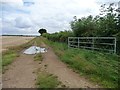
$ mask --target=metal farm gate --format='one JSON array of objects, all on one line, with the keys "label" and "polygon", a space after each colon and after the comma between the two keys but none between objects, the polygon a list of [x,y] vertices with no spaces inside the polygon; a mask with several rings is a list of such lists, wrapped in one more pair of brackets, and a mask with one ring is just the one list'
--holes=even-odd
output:
[{"label": "metal farm gate", "polygon": [[111,53],[115,53],[116,55],[116,38],[114,37],[68,37],[68,47],[81,48],[93,50],[102,51]]}]

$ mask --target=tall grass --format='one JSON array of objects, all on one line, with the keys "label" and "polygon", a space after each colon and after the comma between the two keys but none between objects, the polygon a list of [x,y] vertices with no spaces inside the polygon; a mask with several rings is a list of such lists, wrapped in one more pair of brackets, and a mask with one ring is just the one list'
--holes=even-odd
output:
[{"label": "tall grass", "polygon": [[56,88],[60,83],[57,79],[57,77],[52,75],[53,74],[50,74],[44,71],[43,73],[43,71],[38,74],[38,75],[36,84],[38,88]]},{"label": "tall grass", "polygon": [[47,39],[44,39],[44,42],[52,47],[53,49],[60,59],[62,61],[69,65],[72,69],[81,75],[83,75],[87,77],[88,79],[97,83],[104,87],[111,88],[117,88],[118,86],[118,80],[120,77],[118,71],[118,67],[120,63],[120,61],[119,63],[120,57],[116,56],[117,55],[103,53],[95,51],[88,50],[82,49],[77,49],[69,48],[68,50],[67,44],[55,42],[48,41]]},{"label": "tall grass", "polygon": [[12,60],[16,60],[14,59],[18,56],[16,52],[12,50],[7,51],[4,55],[3,53],[2,60],[2,64],[3,74],[5,70],[5,66],[6,66],[12,63],[14,61]]}]

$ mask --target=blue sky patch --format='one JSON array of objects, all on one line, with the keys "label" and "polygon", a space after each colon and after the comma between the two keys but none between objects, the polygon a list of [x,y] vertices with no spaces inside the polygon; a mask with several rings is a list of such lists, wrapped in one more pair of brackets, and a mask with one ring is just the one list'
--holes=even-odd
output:
[{"label": "blue sky patch", "polygon": [[24,4],[24,6],[29,6],[34,5],[34,2],[23,2]]},{"label": "blue sky patch", "polygon": [[12,13],[22,13],[29,14],[30,12],[26,10],[20,9],[12,6],[8,4],[2,4],[1,7],[2,7],[2,11],[6,11]]}]

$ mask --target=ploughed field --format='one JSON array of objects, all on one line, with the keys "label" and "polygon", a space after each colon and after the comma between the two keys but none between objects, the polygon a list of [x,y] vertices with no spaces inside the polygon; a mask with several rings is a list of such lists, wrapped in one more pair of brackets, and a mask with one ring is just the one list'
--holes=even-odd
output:
[{"label": "ploughed field", "polygon": [[3,43],[0,43],[1,45],[0,46],[3,46],[0,48],[0,52],[6,50],[8,50],[6,49],[12,46],[15,46],[20,45],[29,41],[33,39],[35,37],[30,37],[16,36],[0,36],[0,41]]}]

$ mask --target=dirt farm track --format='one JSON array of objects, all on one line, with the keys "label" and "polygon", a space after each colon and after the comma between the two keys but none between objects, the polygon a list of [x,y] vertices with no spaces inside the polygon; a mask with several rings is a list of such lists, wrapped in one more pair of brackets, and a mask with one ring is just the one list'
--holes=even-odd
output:
[{"label": "dirt farm track", "polygon": [[[84,77],[83,77],[76,73],[71,69],[64,63],[60,61],[56,54],[54,53],[53,49],[42,41],[42,38],[38,38],[41,40],[41,44],[40,47],[43,47],[48,48],[47,52],[43,54],[42,53],[43,60],[40,64],[40,62],[35,62],[34,59],[34,55],[28,55],[21,53],[20,52],[19,57],[16,57],[14,61],[7,67],[7,71],[3,74],[2,75],[2,82],[1,81],[1,75],[0,78],[0,85],[1,87],[1,82],[2,84],[2,88],[35,88],[36,86],[37,75],[38,71],[40,71],[38,72],[44,71],[56,76],[61,83],[66,87],[73,88],[81,88],[79,87],[86,88],[97,88],[100,86],[97,83],[95,84],[91,82]],[[24,43],[29,41],[30,40],[34,38],[35,37],[23,37],[5,36],[1,38],[2,42],[2,51],[5,50],[7,50],[7,47],[16,46]],[[44,66],[48,65],[47,66],[47,67]]]},{"label": "dirt farm track", "polygon": [[6,50],[8,47],[15,46],[25,43],[29,41],[35,37],[29,37],[15,36],[0,36],[0,43],[1,41],[0,45],[1,43],[0,47],[1,45],[0,52]]}]

